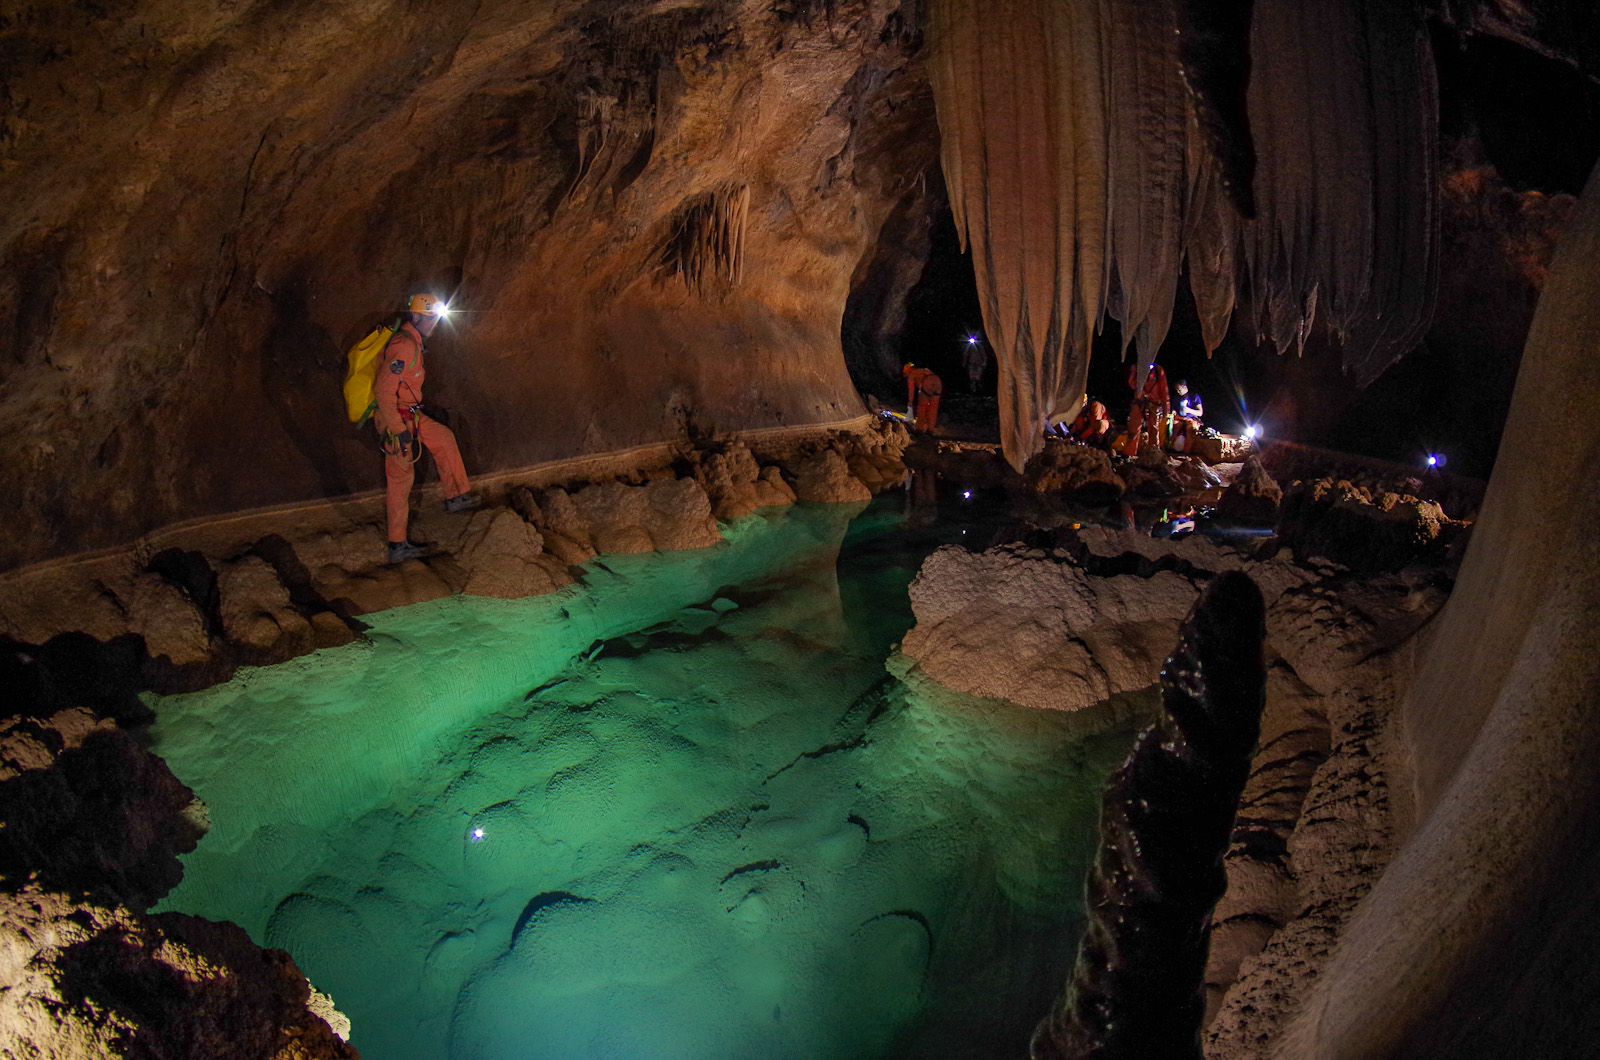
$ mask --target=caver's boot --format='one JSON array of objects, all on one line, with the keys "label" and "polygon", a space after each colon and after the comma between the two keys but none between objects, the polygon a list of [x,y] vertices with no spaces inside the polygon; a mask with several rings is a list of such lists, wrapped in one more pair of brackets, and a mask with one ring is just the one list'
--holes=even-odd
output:
[{"label": "caver's boot", "polygon": [[445,499],[443,503],[444,510],[448,513],[456,513],[475,509],[481,506],[482,500],[476,493],[465,493]]},{"label": "caver's boot", "polygon": [[421,546],[406,541],[388,543],[387,560],[388,564],[395,564],[424,555],[426,550]]}]

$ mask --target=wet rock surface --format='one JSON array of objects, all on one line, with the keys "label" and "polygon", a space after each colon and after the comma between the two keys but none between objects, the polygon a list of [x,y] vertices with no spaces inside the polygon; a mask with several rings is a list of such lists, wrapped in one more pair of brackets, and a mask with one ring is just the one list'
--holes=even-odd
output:
[{"label": "wet rock surface", "polygon": [[1253,457],[1245,461],[1239,473],[1223,494],[1218,513],[1237,522],[1256,525],[1272,526],[1277,524],[1282,494],[1281,488],[1263,468],[1258,458]]},{"label": "wet rock surface", "polygon": [[0,439],[0,484],[18,516],[0,545],[0,570],[119,543],[183,519],[344,496],[382,485],[381,463],[371,430],[346,423],[339,402],[345,350],[419,288],[450,298],[460,313],[430,341],[427,399],[446,410],[473,475],[744,431],[846,423],[863,412],[841,351],[840,316],[858,270],[884,250],[897,263],[901,214],[929,214],[937,143],[916,5],[878,0],[817,4],[713,3],[523,4],[497,0],[400,20],[377,9],[251,4],[199,17],[161,0],[116,6],[26,8],[8,25],[7,128],[0,182],[11,204],[0,240],[7,285],[0,306],[1,412],[32,427]]},{"label": "wet rock surface", "polygon": [[80,709],[42,719],[14,718],[0,725],[0,822],[0,877],[14,886],[32,876],[51,889],[80,892],[143,909],[159,900],[182,878],[178,855],[191,851],[208,826],[204,807],[159,759],[143,749],[127,732]]},{"label": "wet rock surface", "polygon": [[1109,454],[1099,449],[1050,437],[1041,451],[1030,459],[1024,470],[1029,488],[1038,493],[1056,493],[1079,499],[1086,503],[1105,503],[1122,495],[1127,484],[1114,472]]},{"label": "wet rock surface", "polygon": [[1356,570],[1386,570],[1414,562],[1440,562],[1451,543],[1466,529],[1466,523],[1448,518],[1439,503],[1402,492],[1369,489],[1344,480],[1321,479],[1309,482],[1297,482],[1284,494],[1279,527],[1280,536],[1303,561],[1317,556]]},{"label": "wet rock surface", "polygon": [[820,504],[864,500],[904,478],[905,428],[878,420],[853,431],[812,432],[757,451],[736,440],[681,453],[676,460],[594,482],[505,486],[478,511],[450,514],[424,498],[412,520],[412,539],[426,544],[424,556],[393,565],[384,562],[382,516],[374,507],[329,505],[297,524],[304,512],[178,532],[188,543],[146,559],[139,548],[107,557],[42,566],[0,578],[0,636],[32,658],[44,644],[56,644],[54,674],[71,668],[73,659],[125,638],[136,660],[118,687],[181,691],[225,680],[239,665],[262,665],[352,641],[365,629],[358,616],[460,593],[510,599],[553,593],[579,580],[582,565],[599,554],[711,548],[722,540],[718,522],[802,500]]},{"label": "wet rock surface", "polygon": [[910,590],[918,624],[903,640],[900,666],[920,680],[1046,709],[1101,710],[1100,699],[1151,685],[1186,613],[1205,585],[1221,572],[1241,571],[1256,581],[1266,601],[1266,702],[1260,736],[1223,862],[1228,885],[1213,914],[1205,977],[1205,1055],[1212,1060],[1269,1057],[1287,1017],[1298,1008],[1360,899],[1372,887],[1395,850],[1389,785],[1400,765],[1395,718],[1419,632],[1449,597],[1453,568],[1446,562],[1362,573],[1321,560],[1301,564],[1274,540],[1239,549],[1194,536],[1173,540],[1095,527],[1030,534],[1026,541],[973,552],[947,547],[930,556]]},{"label": "wet rock surface", "polygon": [[1179,624],[1211,575],[1236,569],[1253,575],[1271,603],[1288,588],[1311,581],[1310,574],[1196,537],[1164,542],[1139,533],[1092,527],[1058,532],[1053,548],[1015,543],[976,554],[950,545],[931,555],[909,589],[918,624],[906,635],[901,648],[930,676],[958,690],[1047,709],[1079,710],[1113,695],[1149,686],[1174,642]]},{"label": "wet rock surface", "polygon": [[1107,784],[1101,817],[1100,848],[1086,888],[1089,919],[1071,980],[1049,1016],[1038,1027],[1030,1054],[1037,1060],[1094,1056],[1107,1060],[1196,1057],[1203,1007],[1199,979],[1206,958],[1209,917],[1227,882],[1221,864],[1258,735],[1265,680],[1262,652],[1264,610],[1260,592],[1246,575],[1231,571],[1213,579],[1183,623],[1179,643],[1161,670],[1162,709]]}]

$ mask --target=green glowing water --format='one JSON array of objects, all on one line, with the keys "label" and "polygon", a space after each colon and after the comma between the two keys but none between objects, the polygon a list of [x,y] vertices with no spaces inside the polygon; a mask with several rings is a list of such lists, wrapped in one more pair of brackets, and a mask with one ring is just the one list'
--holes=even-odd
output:
[{"label": "green glowing water", "polygon": [[1068,718],[986,704],[931,703],[886,675],[884,660],[911,620],[904,589],[934,536],[906,534],[891,502],[858,516],[832,505],[741,522],[715,550],[606,558],[590,565],[583,588],[517,602],[457,597],[376,615],[367,641],[241,675],[225,686],[157,701],[156,748],[211,807],[213,825],[164,907],[239,922],[261,943],[283,947],[353,1021],[352,1041],[369,1060],[648,1058],[654,1060],[950,1058],[1020,1051],[1069,964],[1102,779],[1127,745],[1128,728],[1083,739]]}]

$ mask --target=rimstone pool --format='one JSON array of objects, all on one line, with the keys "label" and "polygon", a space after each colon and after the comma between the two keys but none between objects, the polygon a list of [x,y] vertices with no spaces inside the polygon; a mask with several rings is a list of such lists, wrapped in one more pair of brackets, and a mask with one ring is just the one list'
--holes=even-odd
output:
[{"label": "rimstone pool", "polygon": [[283,948],[353,1022],[352,1041],[368,1060],[645,1060],[953,1058],[1020,1050],[1068,970],[1078,933],[1082,877],[1095,838],[1100,786],[1131,738],[1127,722],[1086,736],[1083,719],[914,691],[884,666],[912,619],[904,590],[928,550],[982,528],[949,520],[913,529],[896,497],[862,511],[827,505],[741,521],[717,549],[593,560],[580,587],[514,602],[460,596],[377,614],[364,641],[240,676],[209,691],[157,700],[156,748],[209,805],[213,824],[163,908],[240,922],[259,943]]}]

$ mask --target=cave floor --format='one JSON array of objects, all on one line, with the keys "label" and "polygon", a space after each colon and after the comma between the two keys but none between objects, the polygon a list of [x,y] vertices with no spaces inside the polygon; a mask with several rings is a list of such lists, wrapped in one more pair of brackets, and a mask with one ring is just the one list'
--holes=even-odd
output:
[{"label": "cave floor", "polygon": [[884,497],[856,517],[852,506],[807,506],[734,524],[720,548],[594,560],[576,588],[521,601],[450,598],[379,613],[363,641],[236,677],[208,691],[156,700],[155,748],[210,806],[213,824],[164,907],[239,922],[262,944],[283,947],[353,1021],[352,1041],[369,1060],[454,1057],[947,1058],[1017,1053],[1065,975],[1078,931],[1082,872],[1093,843],[1101,782],[1132,737],[1129,723],[1091,732],[1074,716],[922,696],[886,674],[884,662],[912,620],[904,589],[928,551],[998,516],[964,501],[931,522],[906,493]]}]

